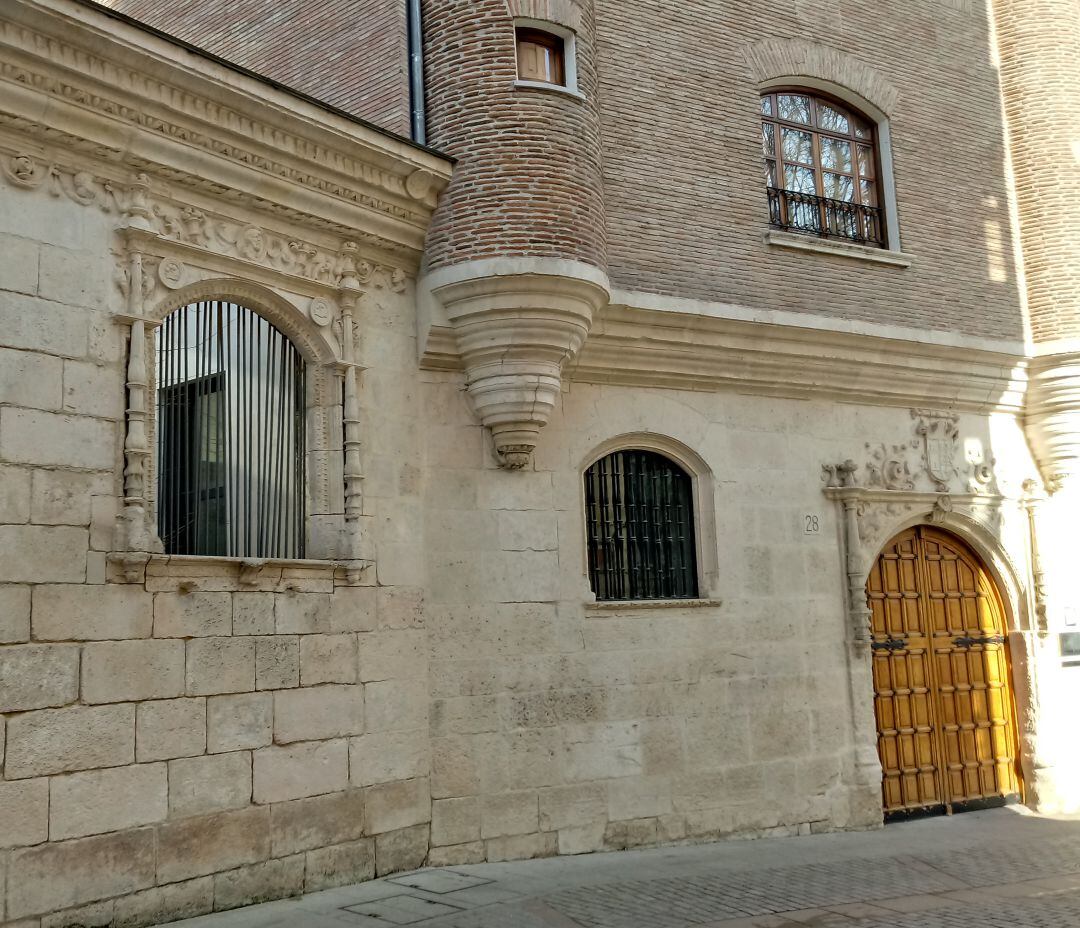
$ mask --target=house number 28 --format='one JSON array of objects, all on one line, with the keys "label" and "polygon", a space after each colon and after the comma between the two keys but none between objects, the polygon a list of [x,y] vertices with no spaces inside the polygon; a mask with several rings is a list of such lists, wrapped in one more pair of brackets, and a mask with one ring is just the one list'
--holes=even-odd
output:
[{"label": "house number 28", "polygon": [[820,517],[815,514],[807,514],[803,516],[804,524],[804,535],[816,535],[820,533]]}]

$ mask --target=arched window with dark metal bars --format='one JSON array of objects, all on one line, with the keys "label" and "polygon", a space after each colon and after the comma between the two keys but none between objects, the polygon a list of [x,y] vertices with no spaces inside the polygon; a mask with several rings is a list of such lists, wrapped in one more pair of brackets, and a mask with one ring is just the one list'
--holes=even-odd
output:
[{"label": "arched window with dark metal bars", "polygon": [[693,506],[692,477],[667,457],[652,451],[628,449],[614,452],[595,462],[585,473],[586,512],[589,574],[592,588],[599,601],[697,598],[698,592]]},{"label": "arched window with dark metal bars", "polygon": [[232,302],[200,301],[181,308],[166,318],[156,332],[157,527],[167,554],[299,559],[305,555],[305,366],[303,356],[286,336],[256,312]]}]

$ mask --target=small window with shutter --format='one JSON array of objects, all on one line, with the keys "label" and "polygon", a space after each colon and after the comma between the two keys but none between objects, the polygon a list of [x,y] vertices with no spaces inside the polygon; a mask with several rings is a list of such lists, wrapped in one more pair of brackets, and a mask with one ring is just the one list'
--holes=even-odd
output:
[{"label": "small window with shutter", "polygon": [[568,86],[567,75],[567,56],[566,41],[562,36],[533,27],[518,26],[516,30],[518,77],[520,81],[545,84],[564,87]]}]

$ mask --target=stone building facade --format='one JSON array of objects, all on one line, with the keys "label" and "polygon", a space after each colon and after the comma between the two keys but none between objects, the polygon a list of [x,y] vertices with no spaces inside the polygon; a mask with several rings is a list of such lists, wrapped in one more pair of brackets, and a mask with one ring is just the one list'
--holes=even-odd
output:
[{"label": "stone building facade", "polygon": [[[1076,14],[1071,0],[911,2],[881,17],[860,2],[672,5],[604,0],[423,0],[429,149],[331,110],[81,0],[10,0],[0,15],[0,919],[3,926],[144,925],[418,867],[882,824],[881,664],[911,651],[874,633],[873,574],[909,528],[938,532],[981,569],[977,600],[1003,623],[966,647],[1008,656],[1005,709],[1023,801],[1046,812],[1080,807],[1068,711],[1078,693],[1070,652],[1080,600],[1073,573],[1080,429],[1075,349],[1077,229],[1059,220],[1078,175],[1058,127],[1078,114],[1077,32],[1041,25]],[[174,554],[161,539],[163,412],[154,359],[163,322],[205,300],[247,307],[286,336],[304,362],[304,557]],[[772,227],[762,172],[761,96],[792,88],[823,96],[873,124],[882,212],[881,248]],[[689,487],[692,591],[680,597],[598,597],[585,479],[595,464],[629,448],[669,462]],[[573,86],[544,87],[519,77],[514,24],[552,29],[573,61]],[[331,69],[313,94],[369,117],[355,71]],[[400,50],[403,20],[389,16],[377,42]],[[408,101],[402,84],[384,127],[400,131]],[[131,7],[168,33],[167,11]],[[184,31],[200,27],[197,6],[186,5]]]}]

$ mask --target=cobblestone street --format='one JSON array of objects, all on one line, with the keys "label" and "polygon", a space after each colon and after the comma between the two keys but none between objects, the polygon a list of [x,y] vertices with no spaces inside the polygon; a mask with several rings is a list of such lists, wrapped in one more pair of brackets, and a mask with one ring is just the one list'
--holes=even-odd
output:
[{"label": "cobblestone street", "polygon": [[178,923],[183,928],[381,928],[392,925],[418,925],[424,928],[688,928],[694,926],[773,928],[792,925],[841,928],[1062,928],[1080,925],[1080,820],[1052,820],[1033,816],[1017,808],[888,826],[884,831],[772,839],[428,870]]}]

